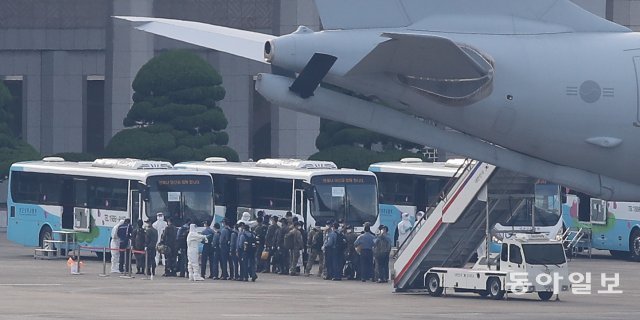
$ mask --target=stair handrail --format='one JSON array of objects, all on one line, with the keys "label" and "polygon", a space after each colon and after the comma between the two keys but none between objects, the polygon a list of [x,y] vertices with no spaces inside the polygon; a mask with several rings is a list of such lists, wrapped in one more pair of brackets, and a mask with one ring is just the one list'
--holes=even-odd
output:
[{"label": "stair handrail", "polygon": [[580,228],[577,232],[575,236],[574,236],[572,240],[571,238],[570,247],[574,247],[575,245],[579,243],[579,242],[582,238],[584,235],[583,228]]},{"label": "stair handrail", "polygon": [[405,240],[398,246],[398,249],[393,256],[393,259],[397,258],[404,250],[406,246],[405,244],[409,243],[413,238],[415,234],[420,228],[424,222],[425,222],[441,201],[445,201],[448,199],[446,197],[451,190],[455,185],[458,180],[465,172],[469,172],[472,166],[481,163],[470,158],[466,158],[463,162],[456,170],[454,174],[447,182],[440,192],[440,196],[429,203],[427,212],[421,217],[419,221],[416,221],[414,227],[410,230],[409,234]]},{"label": "stair handrail", "polygon": [[566,229],[563,233],[561,238],[563,241],[564,242],[568,236],[572,231],[572,228],[570,227]]}]

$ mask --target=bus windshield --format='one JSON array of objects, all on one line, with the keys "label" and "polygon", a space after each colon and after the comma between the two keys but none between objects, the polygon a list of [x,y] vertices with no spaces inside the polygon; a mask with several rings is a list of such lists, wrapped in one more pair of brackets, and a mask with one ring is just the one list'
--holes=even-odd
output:
[{"label": "bus windshield", "polygon": [[150,219],[155,219],[156,214],[160,212],[164,213],[166,219],[177,217],[183,222],[189,219],[194,223],[200,225],[203,221],[212,219],[213,214],[212,191],[212,178],[205,176],[175,175],[169,176],[152,176],[147,179],[147,185],[149,188],[149,199],[147,215]]},{"label": "bus windshield", "polygon": [[523,249],[525,257],[526,263],[534,265],[546,265],[550,264],[555,265],[562,264],[566,262],[563,245],[559,243],[555,243],[553,244],[523,244]]},{"label": "bus windshield", "polygon": [[534,204],[535,210],[535,217],[536,225],[541,226],[551,226],[556,224],[560,218],[561,214],[561,205],[559,196],[559,186],[555,184],[535,184],[535,199]]},{"label": "bus windshield", "polygon": [[377,218],[377,191],[375,178],[371,176],[341,175],[329,175],[311,178],[311,182],[313,189],[313,197],[311,213],[315,220],[321,223],[331,219],[337,221],[344,218],[345,223],[356,226],[360,226],[366,222],[375,223]]},{"label": "bus windshield", "polygon": [[532,217],[532,210],[522,210],[508,220],[504,225],[509,226],[531,226],[533,221],[536,227],[549,227],[557,224],[561,216],[561,208],[559,196],[559,186],[555,184],[535,184],[535,194],[533,210],[535,210]]}]

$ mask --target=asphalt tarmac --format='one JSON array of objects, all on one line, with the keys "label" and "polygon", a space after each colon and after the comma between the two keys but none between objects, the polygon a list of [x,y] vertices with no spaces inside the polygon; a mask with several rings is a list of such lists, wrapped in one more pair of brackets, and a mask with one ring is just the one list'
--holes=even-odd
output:
[{"label": "asphalt tarmac", "polygon": [[[64,260],[33,260],[33,248],[27,248],[8,242],[5,233],[0,233],[0,319],[262,319],[526,319],[637,319],[640,315],[640,263],[612,259],[606,252],[597,252],[592,259],[580,257],[569,263],[570,272],[592,272],[592,295],[561,294],[560,301],[541,302],[536,295],[529,294],[522,296],[509,295],[507,299],[499,301],[489,300],[474,294],[454,293],[438,298],[416,293],[393,293],[391,284],[366,283],[351,281],[326,281],[314,276],[310,277],[261,274],[256,282],[217,281],[191,282],[183,278],[165,278],[157,276],[154,280],[144,280],[144,275],[128,280],[116,274],[101,278],[102,261],[92,257],[85,257],[81,275],[71,275]],[[603,289],[600,275],[603,271],[608,274],[619,273],[621,294],[596,293]]]}]

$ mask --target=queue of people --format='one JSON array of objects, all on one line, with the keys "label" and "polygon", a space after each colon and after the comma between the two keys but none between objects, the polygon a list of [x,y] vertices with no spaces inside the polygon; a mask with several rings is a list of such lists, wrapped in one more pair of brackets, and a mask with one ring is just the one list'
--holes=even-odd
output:
[{"label": "queue of people", "polygon": [[150,223],[144,224],[140,219],[134,229],[129,218],[120,221],[113,227],[111,235],[111,273],[124,273],[129,272],[131,251],[135,252],[137,274],[142,274],[155,275],[155,271],[156,265],[155,261],[158,238],[158,232]]},{"label": "queue of people", "polygon": [[[284,217],[268,216],[259,211],[256,220],[251,220],[251,215],[245,212],[240,220],[233,224],[225,218],[221,224],[204,221],[204,231],[198,232],[196,225],[188,221],[177,227],[175,218],[165,221],[162,213],[158,213],[156,221],[152,224],[139,221],[134,229],[129,219],[120,222],[113,229],[111,246],[120,249],[120,255],[112,254],[112,272],[128,272],[129,249],[136,251],[137,274],[145,274],[154,277],[156,265],[164,264],[164,277],[187,277],[193,281],[202,281],[206,278],[217,280],[256,281],[258,273],[273,273],[296,276],[302,274],[310,277],[314,264],[318,264],[317,276],[336,281],[345,279],[388,283],[389,275],[389,255],[394,242],[388,235],[388,227],[380,225],[378,234],[373,233],[369,223],[365,223],[362,233],[355,233],[353,227],[346,225],[341,221],[327,221],[324,227],[314,226],[307,233],[303,221],[298,220],[298,215],[288,212]],[[147,256],[139,253],[146,250]]]},{"label": "queue of people", "polygon": [[[155,275],[155,268],[157,264],[164,264],[164,277],[187,277],[193,281],[202,281],[206,278],[215,279],[253,281],[257,280],[255,256],[261,241],[249,226],[256,223],[246,223],[241,220],[233,226],[225,219],[222,227],[217,223],[211,225],[210,221],[204,221],[204,228],[200,233],[195,225],[188,220],[180,226],[176,226],[177,219],[170,219],[166,223],[162,213],[158,213],[157,220],[152,224],[140,225],[131,231],[133,249],[136,254],[136,266],[139,274]],[[130,222],[128,218],[114,228],[113,238],[118,241],[119,248],[128,250],[126,237],[119,231],[125,228],[129,228]],[[147,250],[148,256],[145,260],[144,255],[136,252]],[[120,258],[115,260],[119,263],[127,258]],[[157,228],[163,230],[159,238]],[[126,268],[116,272],[127,272]],[[144,260],[150,265],[145,268]],[[207,265],[209,274],[207,278]]]},{"label": "queue of people", "polygon": [[318,264],[317,276],[329,280],[339,281],[345,279],[367,281],[388,282],[389,276],[389,257],[393,242],[388,235],[388,228],[380,225],[378,234],[374,234],[369,223],[365,223],[364,230],[359,234],[355,234],[353,226],[347,226],[341,221],[327,221],[324,227],[314,226],[307,233],[304,228],[304,224],[289,212],[284,218],[272,217],[263,221],[269,221],[269,225],[266,229],[264,250],[260,256],[262,263],[261,272],[266,273],[272,272],[284,275],[299,275],[302,271],[305,276],[310,276],[314,265]]},{"label": "queue of people", "polygon": [[364,230],[359,234],[355,233],[353,226],[346,226],[340,222],[328,221],[324,228],[315,227],[309,232],[307,249],[310,253],[305,270],[305,275],[309,277],[317,256],[319,266],[317,276],[322,277],[326,280],[340,281],[344,279],[365,281],[373,281],[381,283],[389,282],[389,257],[392,246],[392,241],[388,234],[388,227],[381,225],[377,234],[372,233],[370,223],[364,223]]}]

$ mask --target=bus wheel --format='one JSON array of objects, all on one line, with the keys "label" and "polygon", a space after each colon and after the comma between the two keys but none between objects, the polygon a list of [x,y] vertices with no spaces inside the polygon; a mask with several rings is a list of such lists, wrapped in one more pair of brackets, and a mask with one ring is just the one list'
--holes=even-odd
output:
[{"label": "bus wheel", "polygon": [[630,239],[630,257],[632,261],[639,261],[640,263],[640,229],[635,229],[632,233]]},{"label": "bus wheel", "polygon": [[497,278],[493,277],[488,279],[487,284],[487,291],[489,295],[489,297],[495,300],[500,300],[504,297],[505,293],[505,291],[501,289],[501,281]]},{"label": "bus wheel", "polygon": [[429,274],[427,278],[426,284],[427,290],[431,296],[437,297],[441,296],[443,291],[443,287],[440,286],[440,281],[438,275],[434,274]]},{"label": "bus wheel", "polygon": [[547,301],[553,296],[553,292],[543,291],[539,292],[538,293],[539,298],[543,301]]},{"label": "bus wheel", "polygon": [[[39,237],[39,247],[43,249],[54,250],[55,250],[54,244],[50,242],[45,242],[45,240],[53,240],[53,234],[51,228],[46,225],[41,229]],[[50,255],[47,251],[46,255]]]},{"label": "bus wheel", "polygon": [[627,259],[630,257],[630,253],[625,251],[611,250],[609,250],[611,256],[617,259]]}]

